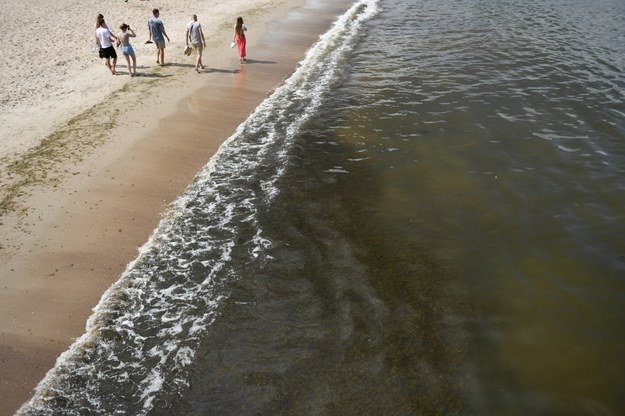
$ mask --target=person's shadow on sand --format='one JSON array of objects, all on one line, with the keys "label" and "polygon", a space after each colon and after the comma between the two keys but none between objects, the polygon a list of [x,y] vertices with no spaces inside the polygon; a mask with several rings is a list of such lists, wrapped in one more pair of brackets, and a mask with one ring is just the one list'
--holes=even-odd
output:
[{"label": "person's shadow on sand", "polygon": [[[168,74],[155,73],[147,72],[138,72],[136,76],[134,77],[153,78],[166,78],[171,77],[174,75]],[[129,74],[125,73],[123,74],[127,75]]]},{"label": "person's shadow on sand", "polygon": [[277,62],[273,61],[256,60],[252,59],[247,59],[247,57],[244,63],[245,64],[277,64]]},{"label": "person's shadow on sand", "polygon": [[190,64],[174,62],[167,62],[162,65],[160,65],[156,64],[155,67],[172,67],[191,68],[195,68],[195,66],[194,64]]},{"label": "person's shadow on sand", "polygon": [[213,68],[205,67],[202,71],[201,73],[216,73],[231,74],[235,73],[235,75],[238,71],[239,70],[225,69],[217,68]]}]

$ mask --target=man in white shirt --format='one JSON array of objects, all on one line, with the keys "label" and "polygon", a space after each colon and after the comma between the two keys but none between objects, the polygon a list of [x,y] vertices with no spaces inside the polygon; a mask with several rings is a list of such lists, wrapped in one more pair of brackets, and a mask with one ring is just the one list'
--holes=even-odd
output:
[{"label": "man in white shirt", "polygon": [[197,15],[193,14],[191,22],[187,24],[185,37],[187,47],[190,40],[195,51],[197,56],[195,70],[199,73],[201,69],[205,68],[202,62],[202,55],[203,49],[206,45],[205,38],[201,26],[200,22],[197,21]]}]

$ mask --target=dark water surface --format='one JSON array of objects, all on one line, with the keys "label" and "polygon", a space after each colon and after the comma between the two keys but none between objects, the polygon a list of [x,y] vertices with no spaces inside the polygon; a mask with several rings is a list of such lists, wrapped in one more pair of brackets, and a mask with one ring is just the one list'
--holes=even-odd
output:
[{"label": "dark water surface", "polygon": [[53,371],[26,413],[74,414],[279,415],[419,415],[424,414],[561,415],[617,415],[625,413],[625,95],[625,3],[613,0],[583,1],[363,0],[350,9],[311,51],[296,73],[246,121],[189,189],[92,318],[90,329]]}]

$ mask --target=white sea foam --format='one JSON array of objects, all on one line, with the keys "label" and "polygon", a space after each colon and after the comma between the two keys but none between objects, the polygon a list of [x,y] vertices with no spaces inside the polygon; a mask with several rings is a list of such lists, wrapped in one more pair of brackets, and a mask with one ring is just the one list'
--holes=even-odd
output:
[{"label": "white sea foam", "polygon": [[573,152],[577,152],[581,150],[582,149],[576,148],[571,148],[561,145],[556,146],[561,150],[563,151],[572,153]]},{"label": "white sea foam", "polygon": [[350,172],[346,170],[339,167],[335,167],[327,170],[325,170],[325,172],[330,173],[348,173]]}]

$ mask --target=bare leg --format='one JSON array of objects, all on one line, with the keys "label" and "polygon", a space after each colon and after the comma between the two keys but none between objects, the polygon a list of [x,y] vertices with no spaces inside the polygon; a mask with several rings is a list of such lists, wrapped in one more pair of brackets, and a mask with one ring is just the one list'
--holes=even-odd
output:
[{"label": "bare leg", "polygon": [[198,52],[197,55],[196,64],[195,68],[198,73],[200,69],[203,68],[202,62],[201,59],[201,53]]},{"label": "bare leg", "polygon": [[112,70],[113,74],[116,74],[116,66],[117,58],[115,58],[117,57],[113,58],[112,66]]},{"label": "bare leg", "polygon": [[106,67],[114,74],[114,71],[111,66],[110,59],[111,58],[106,58],[104,62]]},{"label": "bare leg", "polygon": [[125,59],[127,63],[127,68],[130,76],[132,76],[133,75],[132,70],[130,64],[130,56],[128,54],[124,54]]},{"label": "bare leg", "polygon": [[131,56],[132,62],[132,66],[133,68],[132,75],[135,76],[137,75],[136,70],[136,56],[133,52]]},{"label": "bare leg", "polygon": [[163,65],[164,63],[164,49],[160,48],[157,48],[157,64]]}]

